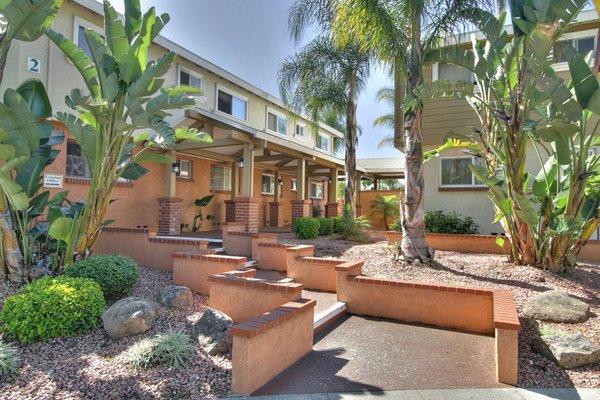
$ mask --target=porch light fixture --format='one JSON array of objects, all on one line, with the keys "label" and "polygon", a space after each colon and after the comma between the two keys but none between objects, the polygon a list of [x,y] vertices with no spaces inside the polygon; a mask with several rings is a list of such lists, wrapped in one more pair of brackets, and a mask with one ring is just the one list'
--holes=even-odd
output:
[{"label": "porch light fixture", "polygon": [[240,168],[243,168],[244,166],[244,158],[242,157],[240,157],[238,164]]},{"label": "porch light fixture", "polygon": [[175,176],[180,176],[181,166],[180,161],[175,161],[177,162],[172,163],[172,172],[173,172],[177,175]]},{"label": "porch light fixture", "polygon": [[277,181],[280,186],[284,185],[283,184],[283,180],[282,178],[278,178],[278,179]]},{"label": "porch light fixture", "polygon": [[332,182],[332,178],[330,177],[328,177],[328,182],[331,183]]}]

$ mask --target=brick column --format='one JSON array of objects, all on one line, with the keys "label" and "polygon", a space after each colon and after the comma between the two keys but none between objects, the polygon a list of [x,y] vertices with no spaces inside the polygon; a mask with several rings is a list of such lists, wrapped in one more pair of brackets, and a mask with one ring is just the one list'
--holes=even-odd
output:
[{"label": "brick column", "polygon": [[227,200],[225,201],[226,207],[226,222],[235,222],[235,200]]},{"label": "brick column", "polygon": [[157,199],[159,205],[158,209],[159,213],[159,218],[157,234],[160,235],[173,235],[180,234],[181,226],[181,215],[182,199],[175,197],[161,197]]},{"label": "brick column", "polygon": [[228,221],[231,222],[240,222],[244,224],[245,228],[245,232],[256,233],[258,232],[259,225],[259,221],[258,210],[259,206],[258,202],[254,199],[250,197],[237,197],[234,201],[234,217],[235,221]]},{"label": "brick column", "polygon": [[340,214],[339,209],[339,204],[337,203],[327,203],[325,206],[325,217],[329,218],[330,217],[336,217]]},{"label": "brick column", "polygon": [[269,222],[270,226],[275,227],[282,227],[284,223],[284,212],[283,205],[279,202],[269,202],[269,209],[270,213],[269,218]]},{"label": "brick column", "polygon": [[311,217],[311,200],[292,200],[292,222],[301,217]]}]

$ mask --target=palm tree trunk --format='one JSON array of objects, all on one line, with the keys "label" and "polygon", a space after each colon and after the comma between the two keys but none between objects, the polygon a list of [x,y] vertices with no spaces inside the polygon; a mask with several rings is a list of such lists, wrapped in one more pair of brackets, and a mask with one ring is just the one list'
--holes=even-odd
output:
[{"label": "palm tree trunk", "polygon": [[[403,237],[401,247],[403,258],[408,261],[428,262],[431,258],[431,253],[426,241],[424,202],[423,151],[423,142],[421,129],[422,123],[423,106],[421,105],[413,109],[403,109],[404,152],[405,158],[405,183],[404,200],[401,205]],[[421,16],[422,10],[416,6],[413,10],[412,27],[413,31],[410,54],[406,71],[406,89],[405,96],[412,93],[423,81],[422,59],[423,59],[420,34],[421,24]],[[395,80],[397,86],[399,80],[397,76]],[[396,75],[400,70],[396,68]]]},{"label": "palm tree trunk", "polygon": [[356,218],[356,197],[357,193],[356,170],[356,149],[358,140],[357,136],[356,97],[356,90],[355,77],[352,73],[349,78],[348,97],[348,101],[346,117],[345,163],[345,186],[344,199],[346,206],[350,205],[350,210],[343,209],[345,214],[349,211],[349,215],[344,215],[345,218]]}]

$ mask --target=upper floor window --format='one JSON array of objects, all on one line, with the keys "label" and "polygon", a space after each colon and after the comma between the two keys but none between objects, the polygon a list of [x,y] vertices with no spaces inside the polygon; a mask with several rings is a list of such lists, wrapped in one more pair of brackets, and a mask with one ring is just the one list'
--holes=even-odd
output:
[{"label": "upper floor window", "polygon": [[450,158],[441,158],[441,186],[457,187],[472,186],[483,186],[482,182],[478,180],[472,172],[469,166],[472,164],[481,164],[482,160],[477,157],[450,157]]},{"label": "upper floor window", "polygon": [[81,147],[77,142],[69,140],[67,143],[66,168],[66,177],[84,178],[91,179],[91,174],[88,166],[82,154]]},{"label": "upper floor window", "polygon": [[211,168],[211,190],[231,191],[231,168],[221,166],[213,165]]},{"label": "upper floor window", "polygon": [[89,57],[93,57],[92,56],[91,50],[85,38],[85,30],[88,29],[92,30],[97,33],[104,38],[104,32],[102,28],[92,23],[77,16],[75,16],[74,23],[73,40]]},{"label": "upper floor window", "polygon": [[305,137],[305,125],[298,123],[297,123],[295,127],[295,136],[302,139]]},{"label": "upper floor window", "polygon": [[202,89],[203,85],[203,78],[199,75],[185,69],[181,68],[179,70],[179,85],[185,85],[197,88]]},{"label": "upper floor window", "polygon": [[219,86],[217,88],[217,110],[224,113],[231,115],[239,119],[243,120],[247,120],[248,104],[248,99],[235,93],[223,88]]},{"label": "upper floor window", "polygon": [[311,198],[316,199],[322,199],[324,194],[324,192],[323,183],[311,182],[310,186],[310,190]]},{"label": "upper floor window", "polygon": [[271,110],[267,110],[267,130],[271,132],[276,133],[283,135],[286,135],[286,128],[287,122],[285,116],[282,115]]},{"label": "upper floor window", "polygon": [[326,152],[329,152],[330,147],[329,142],[330,142],[330,138],[326,135],[319,134],[316,139],[316,143],[315,144],[316,148]]},{"label": "upper floor window", "polygon": [[262,194],[274,195],[274,177],[273,175],[263,174],[261,179],[263,180],[261,182]]},{"label": "upper floor window", "polygon": [[[575,48],[579,54],[587,55],[590,52],[595,52],[596,45],[596,36],[591,35],[589,36],[569,39],[561,40],[555,43],[553,50],[553,59],[554,63],[564,63],[569,61],[569,58],[567,56],[567,49],[569,45]],[[594,55],[592,54],[592,60]]]},{"label": "upper floor window", "polygon": [[192,161],[190,160],[185,160],[181,159],[183,160],[176,160],[179,165],[179,173],[178,177],[184,179],[192,179]]},{"label": "upper floor window", "polygon": [[444,80],[452,82],[465,81],[470,82],[474,82],[475,80],[473,73],[467,69],[453,64],[445,63],[437,63],[433,65],[432,76],[432,81],[440,80]]}]

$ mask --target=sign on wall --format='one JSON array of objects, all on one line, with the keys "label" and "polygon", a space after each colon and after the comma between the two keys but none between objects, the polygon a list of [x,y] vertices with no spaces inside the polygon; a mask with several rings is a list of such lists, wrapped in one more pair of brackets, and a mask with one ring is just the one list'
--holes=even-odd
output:
[{"label": "sign on wall", "polygon": [[62,188],[63,186],[63,175],[59,174],[54,174],[44,173],[43,186],[45,188]]},{"label": "sign on wall", "polygon": [[28,72],[38,74],[42,73],[41,72],[41,62],[39,59],[32,57],[28,57],[27,68]]}]

